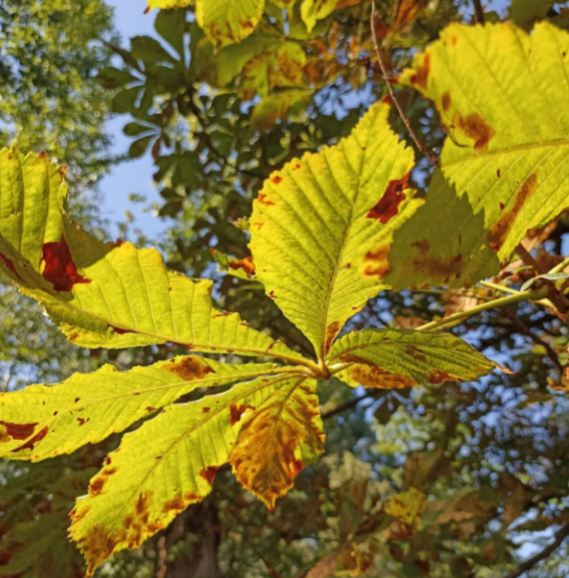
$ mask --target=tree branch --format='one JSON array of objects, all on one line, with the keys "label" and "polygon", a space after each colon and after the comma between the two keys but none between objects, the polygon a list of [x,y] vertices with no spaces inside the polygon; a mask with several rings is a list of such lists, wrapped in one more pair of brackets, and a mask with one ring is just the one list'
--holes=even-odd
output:
[{"label": "tree branch", "polygon": [[505,578],[518,578],[531,569],[540,562],[550,556],[563,542],[569,535],[569,523],[561,527],[555,535],[554,541],[540,552],[535,555],[524,562],[515,570],[506,575]]},{"label": "tree branch", "polygon": [[481,0],[473,0],[474,4],[475,15],[477,23],[484,25],[485,23],[485,19],[484,10],[481,4]]},{"label": "tree branch", "polygon": [[372,393],[366,393],[349,401],[337,407],[322,415],[322,419],[328,419],[334,416],[347,410],[355,407],[362,401],[370,397]]},{"label": "tree branch", "polygon": [[375,17],[375,1],[372,0],[372,8],[370,21],[370,25],[373,42],[378,61],[379,66],[391,98],[403,122],[415,144],[421,153],[437,168],[439,167],[439,162],[437,158],[425,148],[418,138],[411,126],[410,122],[406,116],[396,96],[380,52],[377,42],[374,23]]},{"label": "tree branch", "polygon": [[519,328],[520,332],[528,337],[535,343],[542,346],[546,351],[547,355],[557,370],[561,377],[563,374],[564,368],[560,362],[557,353],[552,349],[551,345],[532,332],[530,328],[510,310],[506,307],[501,307],[500,310],[512,323]]}]

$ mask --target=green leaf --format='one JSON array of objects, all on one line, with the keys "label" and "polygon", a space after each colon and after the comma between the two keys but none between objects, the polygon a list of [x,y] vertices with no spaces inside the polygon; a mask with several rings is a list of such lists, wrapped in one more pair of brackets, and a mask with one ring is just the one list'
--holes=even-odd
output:
[{"label": "green leaf", "polygon": [[155,64],[158,62],[166,62],[174,64],[177,62],[156,39],[146,36],[136,36],[131,39],[131,51],[133,56],[138,60],[140,60],[146,64]]},{"label": "green leaf", "polygon": [[0,267],[12,281],[19,285],[24,293],[38,300],[50,316],[73,343],[86,347],[119,348],[171,342],[197,351],[222,352],[259,356],[267,355],[302,363],[310,363],[278,342],[248,327],[237,314],[220,312],[213,307],[211,296],[212,282],[207,280],[193,280],[167,269],[161,255],[154,249],[137,249],[130,243],[104,244],[84,231],[63,212],[62,207],[66,194],[64,171],[50,164],[45,155],[24,157],[16,150],[3,149],[0,153],[0,171],[3,176],[0,186]]},{"label": "green leaf", "polygon": [[154,25],[156,32],[170,44],[176,51],[181,58],[184,59],[184,35],[186,28],[186,14],[185,10],[175,11],[160,10],[155,20]]},{"label": "green leaf", "polygon": [[280,120],[285,120],[292,106],[307,100],[313,91],[289,90],[270,95],[257,104],[254,109],[251,117],[251,121],[254,128],[260,131],[266,131],[276,124]]},{"label": "green leaf", "polygon": [[395,288],[430,285],[467,286],[496,273],[500,263],[506,262],[529,229],[542,227],[569,206],[569,110],[566,104],[569,97],[569,34],[543,21],[528,35],[510,23],[474,27],[452,24],[443,31],[441,38],[416,58],[414,68],[403,73],[401,82],[413,85],[436,104],[448,134],[441,156],[441,170],[449,185],[439,175],[435,175],[424,206],[409,225],[396,236],[393,245],[376,246],[375,253],[382,249],[383,266],[375,274]]},{"label": "green leaf", "polygon": [[432,333],[409,330],[380,329],[353,332],[339,339],[334,345],[329,355],[328,364],[343,362],[355,364],[336,375],[352,386],[363,385],[367,387],[386,389],[409,387],[427,383],[435,384],[447,381],[470,381],[475,380],[493,370],[495,365],[472,347],[456,336],[446,333]]},{"label": "green leaf", "polygon": [[102,69],[98,74],[96,78],[97,82],[107,89],[115,89],[126,85],[132,82],[139,81],[139,79],[131,74],[128,70],[120,69],[109,66]]},{"label": "green leaf", "polygon": [[[88,497],[79,500],[71,515],[73,522],[70,531],[72,538],[78,542],[88,562],[88,576],[113,553],[123,549],[137,547],[148,537],[165,527],[190,504],[198,502],[210,493],[218,469],[228,462],[245,414],[263,412],[266,405],[282,399],[277,392],[282,391],[294,396],[297,387],[305,381],[305,376],[283,375],[237,385],[228,392],[183,405],[167,406],[161,414],[132,433],[125,435],[119,449],[108,456],[105,467],[91,482]],[[288,460],[296,459],[296,454],[284,457]]]},{"label": "green leaf", "polygon": [[378,103],[363,117],[351,135],[333,147],[326,147],[316,154],[309,153],[299,160],[293,160],[267,180],[254,205],[251,221],[251,246],[259,280],[264,284],[269,295],[283,311],[311,340],[320,356],[324,357],[336,335],[347,320],[364,306],[368,299],[376,295],[382,286],[373,279],[363,279],[353,265],[357,255],[379,238],[390,239],[394,229],[407,219],[423,201],[413,199],[405,184],[413,162],[413,155],[390,129],[388,122],[389,104]]},{"label": "green leaf", "polygon": [[153,126],[143,125],[136,122],[130,122],[125,125],[123,129],[124,134],[128,136],[137,136],[144,133],[151,131],[155,131],[157,127]]},{"label": "green leaf", "polygon": [[536,21],[540,20],[546,17],[547,14],[554,4],[554,0],[512,0],[509,12],[510,17],[516,25],[524,27],[533,25]]},{"label": "green leaf", "polygon": [[138,158],[142,157],[146,152],[152,140],[156,139],[156,134],[152,134],[133,141],[129,148],[128,154],[131,159]]},{"label": "green leaf", "polygon": [[114,366],[109,365],[91,374],[76,374],[66,381],[54,386],[34,385],[17,392],[4,394],[0,397],[0,457],[36,461],[72,452],[88,443],[97,443],[110,435],[124,430],[132,424],[198,388],[219,386],[272,373],[275,366],[270,364],[229,365],[193,356],[175,358],[146,367],[137,367],[125,372],[118,372]]},{"label": "green leaf", "polygon": [[260,20],[264,10],[264,0],[196,0],[196,14],[197,22],[207,35],[218,48],[231,44],[238,43],[252,33]]}]

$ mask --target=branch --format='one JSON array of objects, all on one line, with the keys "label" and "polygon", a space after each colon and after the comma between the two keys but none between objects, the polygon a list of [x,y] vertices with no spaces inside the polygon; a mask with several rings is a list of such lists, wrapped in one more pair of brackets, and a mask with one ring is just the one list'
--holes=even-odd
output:
[{"label": "branch", "polygon": [[485,23],[485,19],[484,10],[481,4],[481,0],[473,0],[476,19],[477,23],[484,25]]},{"label": "branch", "polygon": [[375,17],[375,1],[372,0],[372,7],[370,23],[372,37],[375,50],[380,68],[391,98],[396,107],[403,122],[415,144],[421,153],[437,168],[439,167],[439,162],[437,158],[425,148],[418,138],[411,126],[410,122],[406,116],[396,96],[377,43],[377,39],[375,31],[374,21]]},{"label": "branch", "polygon": [[532,332],[530,328],[510,310],[506,307],[501,307],[500,310],[514,325],[518,327],[521,333],[524,334],[537,344],[545,348],[547,355],[561,376],[563,375],[564,369],[560,362],[557,353],[552,349],[551,345]]},{"label": "branch", "polygon": [[355,407],[362,401],[370,397],[372,393],[366,393],[349,401],[322,415],[322,419],[328,419],[334,416],[347,410]]},{"label": "branch", "polygon": [[540,562],[550,556],[563,542],[569,535],[569,523],[567,523],[556,533],[554,541],[540,552],[535,555],[524,562],[515,570],[506,575],[505,578],[518,578],[531,569]]}]

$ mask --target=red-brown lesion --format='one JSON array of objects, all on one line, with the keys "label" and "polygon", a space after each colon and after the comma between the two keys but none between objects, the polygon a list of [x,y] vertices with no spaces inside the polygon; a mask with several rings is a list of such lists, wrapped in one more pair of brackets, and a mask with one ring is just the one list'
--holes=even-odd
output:
[{"label": "red-brown lesion", "polygon": [[63,235],[59,242],[55,242],[45,243],[42,248],[42,260],[44,264],[42,275],[47,281],[51,283],[57,292],[70,292],[76,284],[88,284],[92,281],[84,277],[78,271],[77,266],[73,260],[67,241]]},{"label": "red-brown lesion", "polygon": [[413,73],[410,77],[410,81],[412,85],[419,87],[424,90],[428,89],[427,88],[430,71],[430,55],[428,52],[424,54],[422,61],[416,68]]},{"label": "red-brown lesion", "polygon": [[452,123],[451,127],[463,132],[465,136],[474,141],[473,145],[475,152],[483,152],[487,150],[491,140],[495,137],[496,132],[479,113],[475,112],[464,117],[460,112],[455,111],[452,118]]},{"label": "red-brown lesion", "polygon": [[488,245],[495,251],[499,251],[506,240],[513,226],[517,216],[522,209],[524,205],[536,191],[538,187],[538,178],[535,173],[528,176],[524,181],[516,193],[513,202],[508,210],[503,211],[488,233]]},{"label": "red-brown lesion", "polygon": [[207,375],[215,372],[212,368],[205,363],[197,356],[189,356],[179,359],[173,358],[169,361],[161,365],[161,369],[179,377],[185,381],[189,381],[198,379],[202,379]]},{"label": "red-brown lesion", "polygon": [[383,224],[387,224],[392,218],[398,214],[399,210],[399,206],[406,198],[404,191],[408,186],[409,172],[400,179],[396,179],[389,181],[387,188],[379,201],[367,214],[367,218],[378,220]]}]

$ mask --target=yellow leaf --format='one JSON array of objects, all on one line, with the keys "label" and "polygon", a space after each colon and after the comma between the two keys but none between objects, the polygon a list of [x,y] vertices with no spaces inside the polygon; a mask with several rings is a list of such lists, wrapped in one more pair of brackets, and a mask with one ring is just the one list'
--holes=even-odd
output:
[{"label": "yellow leaf", "polygon": [[412,488],[407,491],[389,498],[385,506],[385,512],[391,516],[408,525],[415,525],[418,521],[420,517],[425,510],[427,502],[427,496],[415,488]]},{"label": "yellow leaf", "polygon": [[309,464],[317,460],[319,455],[324,451],[324,434],[316,391],[317,381],[301,378],[291,380],[290,384],[275,391],[263,404],[245,417],[230,460],[235,475],[239,482],[263,500],[272,511],[278,498],[284,495],[293,487],[295,477]]}]

